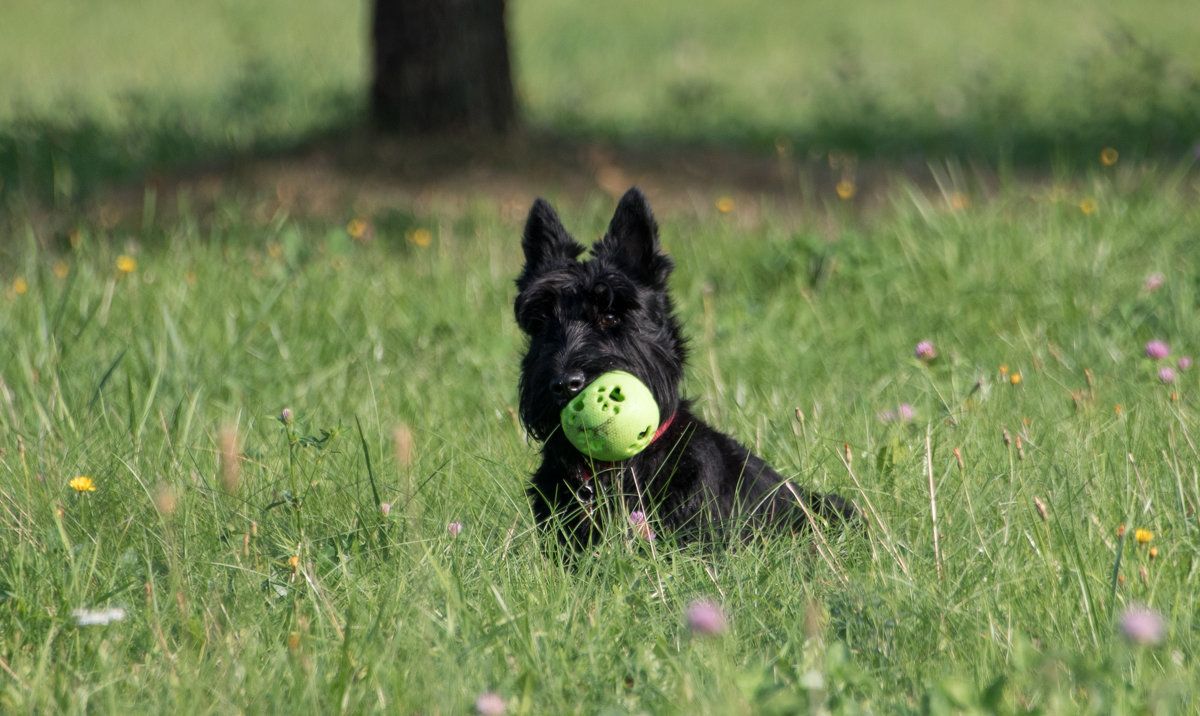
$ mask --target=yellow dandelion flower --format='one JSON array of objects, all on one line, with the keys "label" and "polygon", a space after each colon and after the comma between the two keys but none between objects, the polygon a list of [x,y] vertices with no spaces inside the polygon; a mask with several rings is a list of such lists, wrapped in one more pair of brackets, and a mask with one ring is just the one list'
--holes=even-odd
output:
[{"label": "yellow dandelion flower", "polygon": [[857,189],[853,181],[844,178],[843,180],[839,181],[835,188],[837,195],[844,200],[848,200],[855,196]]},{"label": "yellow dandelion flower", "polygon": [[25,279],[21,277],[17,277],[12,284],[12,290],[19,295],[26,293],[28,289],[28,285]]},{"label": "yellow dandelion flower", "polygon": [[346,229],[347,233],[355,240],[364,243],[369,242],[374,237],[375,233],[374,227],[368,220],[360,218],[354,218],[347,224]]},{"label": "yellow dandelion flower", "polygon": [[54,263],[53,270],[56,277],[60,279],[64,278],[70,273],[70,265],[65,261],[59,260]]},{"label": "yellow dandelion flower", "polygon": [[1019,385],[1022,381],[1022,377],[1020,373],[1012,373],[1009,377],[1010,384],[1014,386]]},{"label": "yellow dandelion flower", "polygon": [[1101,163],[1106,167],[1115,165],[1118,161],[1119,155],[1118,151],[1114,148],[1110,147],[1105,147],[1100,154]]},{"label": "yellow dandelion flower", "polygon": [[1098,209],[1098,205],[1095,199],[1090,197],[1087,197],[1082,200],[1079,205],[1080,210],[1083,214],[1088,215],[1095,213]]},{"label": "yellow dandelion flower", "polygon": [[1126,526],[1122,523],[1117,529],[1116,533],[1119,538],[1124,536],[1126,533]]},{"label": "yellow dandelion flower", "polygon": [[1134,535],[1136,541],[1140,544],[1146,544],[1153,540],[1154,536],[1152,532],[1148,530],[1139,528],[1135,530]]},{"label": "yellow dandelion flower", "polygon": [[1114,412],[1116,415],[1120,415],[1123,411],[1124,410],[1123,405],[1119,404],[1115,404],[1117,405],[1114,405]]},{"label": "yellow dandelion flower", "polygon": [[84,476],[80,476],[69,480],[69,486],[76,491],[81,493],[95,491],[96,489],[94,482],[90,477]]},{"label": "yellow dandelion flower", "polygon": [[134,272],[137,268],[137,262],[133,257],[122,253],[116,260],[116,266],[118,270],[124,274],[128,274]]},{"label": "yellow dandelion flower", "polygon": [[716,208],[720,213],[725,214],[732,212],[735,207],[735,203],[732,197],[726,196],[719,197],[716,202]]},{"label": "yellow dandelion flower", "polygon": [[1157,558],[1159,551],[1157,547],[1151,547],[1149,550],[1149,556],[1151,560],[1155,560]]},{"label": "yellow dandelion flower", "polygon": [[407,233],[406,237],[410,242],[419,247],[428,247],[432,241],[432,234],[430,230],[426,228],[418,228]]}]

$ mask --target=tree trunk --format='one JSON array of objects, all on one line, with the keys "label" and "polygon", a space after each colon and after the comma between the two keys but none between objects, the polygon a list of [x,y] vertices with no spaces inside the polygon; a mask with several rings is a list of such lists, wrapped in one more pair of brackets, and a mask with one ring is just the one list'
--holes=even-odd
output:
[{"label": "tree trunk", "polygon": [[505,132],[515,123],[515,110],[505,23],[505,0],[375,0],[373,23],[373,59],[372,114],[377,125],[383,129],[417,133],[449,131]]}]

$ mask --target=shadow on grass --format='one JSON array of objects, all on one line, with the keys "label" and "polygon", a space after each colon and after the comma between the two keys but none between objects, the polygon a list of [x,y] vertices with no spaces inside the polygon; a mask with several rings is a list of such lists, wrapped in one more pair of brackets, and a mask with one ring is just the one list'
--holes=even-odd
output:
[{"label": "shadow on grass", "polygon": [[23,116],[0,128],[0,195],[55,205],[70,205],[108,187],[141,183],[153,174],[209,166],[223,166],[242,158],[258,158],[296,150],[314,137],[357,122],[362,101],[345,92],[307,99],[306,115],[297,122],[287,100],[265,74],[237,83],[219,107],[173,105],[169,102],[138,95],[124,98],[121,115],[134,119],[121,122],[106,121],[68,107],[60,116]]},{"label": "shadow on grass", "polygon": [[1171,63],[1169,57],[1130,42],[1117,62],[1079,76],[1086,85],[1064,88],[1059,106],[1039,108],[1017,89],[979,81],[959,90],[950,106],[903,112],[881,109],[872,88],[850,79],[815,103],[821,111],[804,126],[769,126],[690,93],[664,109],[654,125],[630,130],[599,119],[563,117],[556,126],[527,129],[509,137],[385,138],[365,128],[365,97],[346,91],[320,97],[288,98],[267,73],[253,74],[233,86],[221,106],[181,107],[162,99],[135,97],[126,101],[124,123],[107,123],[81,113],[27,117],[0,127],[0,203],[31,203],[51,209],[71,209],[102,193],[143,191],[146,186],[175,185],[198,176],[268,181],[281,193],[298,177],[346,184],[341,200],[357,192],[383,194],[388,184],[409,193],[472,188],[500,193],[622,191],[631,183],[711,187],[744,192],[804,192],[806,184],[858,180],[871,167],[927,173],[928,164],[950,159],[998,171],[1038,172],[1096,165],[1103,147],[1116,147],[1123,157],[1157,158],[1171,163],[1196,161],[1200,137],[1200,80]]}]

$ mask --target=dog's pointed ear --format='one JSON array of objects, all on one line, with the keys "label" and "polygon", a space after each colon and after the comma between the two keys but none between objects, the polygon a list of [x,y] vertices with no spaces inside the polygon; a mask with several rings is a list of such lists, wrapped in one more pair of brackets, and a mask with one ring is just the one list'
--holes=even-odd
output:
[{"label": "dog's pointed ear", "polygon": [[593,250],[598,256],[604,255],[615,260],[628,270],[638,275],[655,287],[665,288],[667,279],[673,267],[671,260],[661,252],[658,237],[658,227],[645,196],[638,187],[633,187],[625,193],[619,202],[606,234]]},{"label": "dog's pointed ear", "polygon": [[545,199],[537,198],[531,208],[524,231],[522,243],[526,263],[519,284],[543,270],[552,263],[572,261],[585,250],[583,246],[576,242],[565,229],[553,207]]}]

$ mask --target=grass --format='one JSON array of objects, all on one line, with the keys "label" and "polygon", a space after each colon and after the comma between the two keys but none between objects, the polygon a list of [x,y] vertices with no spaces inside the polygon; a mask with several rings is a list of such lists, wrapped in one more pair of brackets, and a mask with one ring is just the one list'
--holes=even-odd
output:
[{"label": "grass", "polygon": [[[694,345],[688,385],[704,412],[800,481],[854,497],[871,515],[862,534],[756,542],[714,555],[678,549],[664,538],[651,553],[619,533],[572,571],[540,552],[522,489],[536,454],[512,420],[519,337],[509,315],[519,222],[493,204],[375,223],[370,243],[351,239],[341,221],[302,222],[260,203],[230,200],[207,218],[184,213],[143,226],[81,226],[66,250],[50,249],[29,223],[3,296],[2,410],[0,617],[3,710],[236,712],[268,710],[464,712],[484,691],[498,691],[513,712],[917,711],[1168,712],[1194,707],[1198,376],[1193,367],[1165,385],[1142,347],[1156,337],[1171,343],[1170,364],[1195,350],[1194,177],[1121,164],[1031,196],[1023,184],[988,199],[963,186],[965,199],[910,190],[883,217],[861,218],[841,203],[832,230],[735,205],[727,215],[705,207],[662,216],[665,241],[680,265],[673,285]],[[1130,604],[1149,604],[1170,626],[1163,646],[1142,648],[1123,640],[1116,623]],[[724,636],[690,636],[682,613],[698,597],[722,604],[730,621]],[[564,205],[567,222],[588,236],[601,228],[608,202]],[[127,616],[106,626],[77,626],[72,609],[122,607]],[[940,356],[930,365],[913,358],[913,345],[932,339]],[[97,490],[77,495],[67,481],[89,475]],[[903,402],[913,406],[913,420],[885,420]],[[1135,526],[1154,533],[1148,546],[1131,539]],[[1157,271],[1164,283],[1154,291],[1142,284]]]},{"label": "grass", "polygon": [[147,174],[246,154],[278,152],[304,139],[358,122],[363,113],[367,47],[361,39],[367,25],[366,4],[290,3],[268,0],[200,6],[183,2],[116,3],[98,7],[62,0],[42,4],[21,0],[0,10],[0,58],[10,70],[0,82],[0,191],[68,205],[115,181],[137,183]]},{"label": "grass", "polygon": [[[529,128],[578,141],[601,139],[641,145],[722,145],[820,159],[831,150],[890,161],[969,156],[1000,166],[1090,165],[1102,146],[1116,146],[1125,156],[1191,156],[1200,133],[1200,21],[1186,4],[1161,0],[1132,7],[1119,2],[999,3],[978,7],[949,2],[871,4],[742,2],[695,10],[691,3],[576,5],[533,0],[510,7],[510,25],[519,105]],[[147,174],[250,155],[278,153],[317,137],[345,137],[363,124],[369,57],[364,38],[370,5],[266,0],[235,4],[111,3],[99,8],[63,0],[38,4],[22,0],[0,9],[0,60],[8,70],[0,83],[0,198],[23,195],[64,204],[75,204],[114,181],[138,184]]]},{"label": "grass", "polygon": [[793,144],[801,151],[834,149],[891,158],[922,154],[970,154],[1023,163],[1094,156],[1095,148],[1121,140],[1132,151],[1183,151],[1200,136],[1195,123],[1200,59],[1195,48],[1196,17],[1174,2],[1133,9],[1118,3],[1015,3],[972,6],[952,2],[865,4],[826,2],[785,5],[771,2],[725,3],[700,13],[673,3],[641,4],[624,0],[584,18],[568,4],[514,4],[517,64],[522,76],[522,94],[532,120],[588,134],[665,136],[686,142],[735,141],[758,147]]},{"label": "grass", "polygon": [[[537,454],[512,417],[522,340],[510,316],[522,216],[500,191],[443,198],[330,202],[312,210],[280,188],[236,181],[238,161],[356,121],[363,73],[362,13],[264,2],[229,7],[109,5],[63,28],[64,3],[7,5],[0,15],[1,94],[11,100],[0,117],[0,713],[470,712],[480,694],[497,693],[510,713],[1182,713],[1196,710],[1200,368],[1178,362],[1198,353],[1197,174],[1183,154],[1197,135],[1195,15],[1170,2],[1134,12],[1114,3],[1027,8],[894,5],[881,9],[761,4],[687,14],[671,3],[636,7],[639,22],[615,24],[616,10],[527,2],[512,5],[522,103],[533,125],[563,137],[617,137],[627,146],[692,142],[770,148],[786,181],[772,196],[672,186],[651,197],[678,270],[671,281],[693,351],[685,387],[704,414],[799,482],[854,498],[869,523],[851,534],[752,541],[709,554],[619,531],[570,569],[540,548],[523,489]],[[580,238],[597,236],[613,208],[606,197],[545,185]],[[229,179],[209,197],[146,173],[233,159]],[[1150,607],[1167,625],[1161,644],[1126,638],[1121,619],[1135,604]],[[684,615],[697,599],[721,605],[728,623],[722,635],[692,633]],[[929,184],[895,168],[858,166],[870,154],[933,168]],[[1168,359],[1145,356],[1151,339],[1171,345]],[[809,179],[827,162],[838,189]],[[928,363],[913,354],[924,339],[939,353]],[[140,203],[112,185],[146,185]],[[109,624],[81,624],[81,608]]]}]

